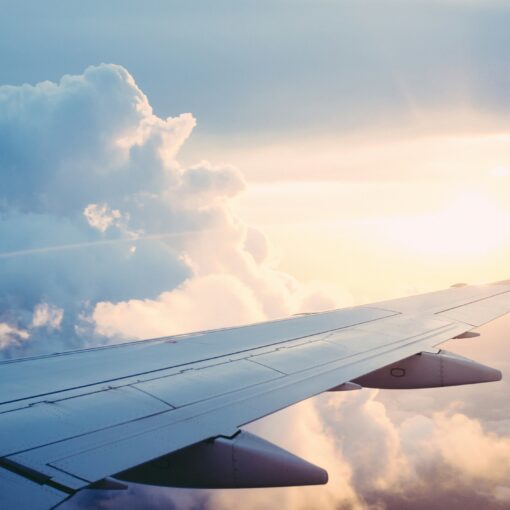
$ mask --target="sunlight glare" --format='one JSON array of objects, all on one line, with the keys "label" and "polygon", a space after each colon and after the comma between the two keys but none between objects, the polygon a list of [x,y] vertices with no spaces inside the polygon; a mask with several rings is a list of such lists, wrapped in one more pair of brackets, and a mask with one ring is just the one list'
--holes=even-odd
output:
[{"label": "sunlight glare", "polygon": [[390,242],[397,243],[405,249],[423,254],[460,257],[465,256],[478,257],[493,251],[507,241],[510,224],[510,214],[497,206],[489,197],[473,190],[460,195],[446,208],[437,212],[418,216],[386,219],[380,222],[386,236]]},{"label": "sunlight glare", "polygon": [[493,177],[507,177],[509,173],[509,171],[508,167],[503,165],[493,167],[490,171],[490,175]]}]

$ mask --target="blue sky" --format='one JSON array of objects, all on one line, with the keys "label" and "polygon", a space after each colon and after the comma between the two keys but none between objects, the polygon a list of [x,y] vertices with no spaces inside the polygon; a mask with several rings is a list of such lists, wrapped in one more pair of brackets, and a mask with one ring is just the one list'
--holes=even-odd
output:
[{"label": "blue sky", "polygon": [[112,62],[123,65],[130,70],[160,117],[191,110],[200,121],[196,135],[256,135],[260,137],[297,133],[344,131],[382,125],[391,129],[403,123],[415,123],[411,109],[451,109],[467,103],[478,110],[501,114],[508,109],[507,89],[509,77],[506,54],[510,36],[507,30],[510,8],[505,1],[385,2],[290,1],[272,2],[153,2],[79,2],[75,1],[25,2],[3,1],[0,25],[0,60],[3,64],[0,76],[2,83],[19,84],[47,79],[56,80],[65,73],[80,73],[87,65]]}]

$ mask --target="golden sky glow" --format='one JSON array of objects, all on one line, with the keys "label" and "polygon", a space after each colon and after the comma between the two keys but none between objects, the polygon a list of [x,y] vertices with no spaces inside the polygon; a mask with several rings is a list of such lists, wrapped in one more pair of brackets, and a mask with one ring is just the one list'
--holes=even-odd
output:
[{"label": "golden sky glow", "polygon": [[[330,139],[295,145],[295,153],[287,147],[278,162],[294,170],[294,180],[252,182],[237,204],[238,213],[249,222],[262,227],[271,240],[282,268],[303,279],[328,281],[352,293],[355,303],[447,286],[458,281],[481,282],[507,278],[510,252],[510,198],[508,160],[505,152],[509,136],[502,134],[484,135],[452,136],[398,140],[367,140],[366,144],[334,145]],[[314,156],[318,156],[315,171],[318,179],[300,180],[301,166],[310,168]],[[339,178],[334,180],[324,175],[324,168],[340,168]],[[245,155],[248,166],[254,167],[253,152]],[[259,150],[263,160],[265,150],[277,157],[275,147]],[[371,174],[373,179],[360,179]]]}]

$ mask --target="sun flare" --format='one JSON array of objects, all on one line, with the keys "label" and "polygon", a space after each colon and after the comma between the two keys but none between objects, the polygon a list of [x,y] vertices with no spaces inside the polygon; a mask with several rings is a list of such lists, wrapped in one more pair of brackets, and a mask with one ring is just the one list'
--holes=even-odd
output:
[{"label": "sun flare", "polygon": [[510,225],[510,214],[497,205],[490,197],[483,193],[474,191],[469,191],[458,195],[449,205],[443,209],[424,215],[384,219],[379,222],[389,240],[400,245],[408,250],[431,255],[456,257],[461,255],[466,256],[479,257],[500,247],[508,240],[508,233]]}]

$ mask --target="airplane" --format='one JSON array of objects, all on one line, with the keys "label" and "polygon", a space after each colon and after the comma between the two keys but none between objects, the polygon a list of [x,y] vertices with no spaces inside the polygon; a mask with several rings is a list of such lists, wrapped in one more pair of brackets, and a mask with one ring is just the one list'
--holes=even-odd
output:
[{"label": "airplane", "polygon": [[328,472],[243,429],[245,425],[291,405],[327,391],[347,391],[361,388],[414,389],[500,381],[502,372],[436,347],[449,339],[479,336],[472,330],[510,312],[510,280],[484,285],[456,285],[445,290],[372,304],[298,316],[250,325],[4,361],[0,363],[0,508],[4,510],[46,510],[55,508],[83,489],[124,490],[130,482],[157,486],[199,488],[247,488],[327,484]]}]

